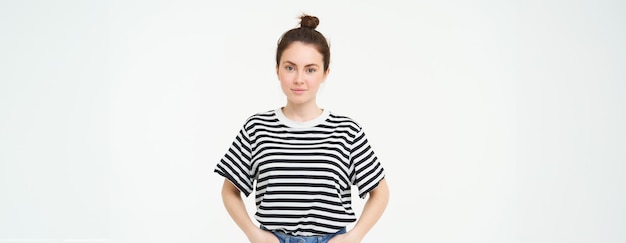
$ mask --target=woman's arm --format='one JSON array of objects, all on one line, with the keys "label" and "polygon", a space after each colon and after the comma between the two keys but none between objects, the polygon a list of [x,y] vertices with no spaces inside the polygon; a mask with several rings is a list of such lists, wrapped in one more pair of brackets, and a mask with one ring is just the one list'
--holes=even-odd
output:
[{"label": "woman's arm", "polygon": [[328,243],[360,242],[379,219],[382,215],[388,203],[389,197],[389,190],[385,179],[382,179],[376,188],[369,192],[369,197],[365,205],[361,216],[351,231],[344,234],[333,237]]},{"label": "woman's arm", "polygon": [[280,241],[272,233],[265,231],[259,228],[253,223],[248,214],[241,196],[239,189],[226,179],[225,178],[222,189],[222,197],[224,205],[229,214],[238,226],[245,234],[250,242],[257,243],[277,243]]}]

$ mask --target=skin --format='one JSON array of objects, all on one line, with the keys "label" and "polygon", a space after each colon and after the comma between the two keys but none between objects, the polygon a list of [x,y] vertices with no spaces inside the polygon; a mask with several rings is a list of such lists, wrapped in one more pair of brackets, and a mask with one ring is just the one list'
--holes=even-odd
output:
[{"label": "skin", "polygon": [[325,82],[327,76],[330,70],[323,70],[323,55],[317,51],[313,45],[307,44],[300,42],[293,42],[283,52],[279,63],[276,68],[278,79],[280,80],[281,88],[287,99],[287,103],[283,108],[283,112],[287,118],[296,121],[307,121],[315,118],[322,114],[322,109],[317,105],[316,98],[320,85]]},{"label": "skin", "polygon": [[[287,99],[287,103],[282,109],[286,117],[294,121],[307,121],[320,116],[323,110],[317,105],[316,98],[320,85],[325,81],[330,70],[323,70],[323,56],[312,45],[299,42],[294,42],[285,49],[276,68],[278,79],[280,80],[281,88]],[[388,203],[389,197],[389,191],[386,180],[382,179],[376,188],[370,191],[361,216],[350,232],[333,237],[328,243],[356,243],[361,241],[382,215]],[[248,214],[239,189],[225,178],[222,190],[222,197],[224,205],[231,217],[245,234],[251,243],[279,243],[278,239],[271,233],[261,229],[254,224]]]}]

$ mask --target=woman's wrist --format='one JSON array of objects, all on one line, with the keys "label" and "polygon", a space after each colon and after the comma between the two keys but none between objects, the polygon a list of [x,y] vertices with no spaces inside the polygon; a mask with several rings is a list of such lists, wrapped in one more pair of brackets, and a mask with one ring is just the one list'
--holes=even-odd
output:
[{"label": "woman's wrist", "polygon": [[366,232],[364,232],[357,228],[353,228],[353,229],[347,232],[346,235],[347,238],[354,239],[358,241],[359,243],[365,236]]}]

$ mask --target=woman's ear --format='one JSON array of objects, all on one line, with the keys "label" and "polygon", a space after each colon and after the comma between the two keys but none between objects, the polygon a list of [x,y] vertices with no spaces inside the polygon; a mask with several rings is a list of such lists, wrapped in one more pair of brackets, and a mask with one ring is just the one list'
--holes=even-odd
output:
[{"label": "woman's ear", "polygon": [[324,73],[322,83],[324,83],[330,71],[330,68],[328,68],[328,69],[324,71]]}]

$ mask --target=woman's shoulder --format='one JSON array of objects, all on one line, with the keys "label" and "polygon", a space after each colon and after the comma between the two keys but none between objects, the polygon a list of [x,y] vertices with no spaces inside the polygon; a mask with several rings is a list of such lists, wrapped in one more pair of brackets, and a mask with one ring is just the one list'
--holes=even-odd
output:
[{"label": "woman's shoulder", "polygon": [[268,121],[276,120],[276,118],[275,109],[271,109],[269,110],[262,111],[254,113],[253,113],[248,116],[245,121],[245,124],[249,124],[259,120]]},{"label": "woman's shoulder", "polygon": [[249,117],[249,118],[266,117],[270,117],[275,115],[275,113],[276,109],[268,109],[270,110],[259,111],[261,112],[252,113]]},{"label": "woman's shoulder", "polygon": [[355,128],[357,130],[361,130],[362,128],[359,122],[358,122],[351,116],[344,113],[336,113],[332,111],[330,111],[329,118],[329,122],[339,124],[348,125]]}]

